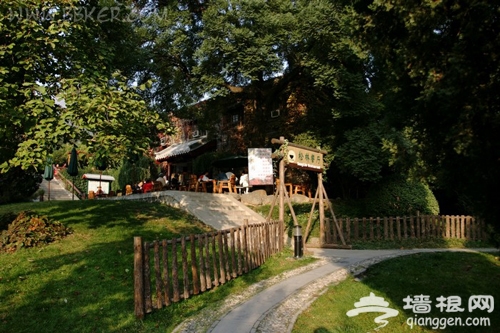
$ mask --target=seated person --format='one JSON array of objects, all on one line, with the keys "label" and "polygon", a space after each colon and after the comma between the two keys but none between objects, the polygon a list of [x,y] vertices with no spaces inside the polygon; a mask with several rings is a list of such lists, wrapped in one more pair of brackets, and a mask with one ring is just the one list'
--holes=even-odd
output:
[{"label": "seated person", "polygon": [[150,179],[149,179],[143,184],[142,189],[144,194],[145,193],[152,192],[154,187],[154,182]]},{"label": "seated person", "polygon": [[229,180],[229,179],[226,174],[226,173],[221,172],[221,173],[218,174],[216,178],[216,180],[220,180],[221,181],[225,180]]},{"label": "seated person", "polygon": [[103,193],[102,188],[103,187],[99,186],[98,185],[97,190],[95,194],[96,196],[101,197],[99,196],[104,196],[104,191]]},{"label": "seated person", "polygon": [[161,182],[162,186],[162,188],[165,188],[167,184],[165,178],[164,179],[163,174],[159,174],[158,179],[157,177],[156,181]]},{"label": "seated person", "polygon": [[[228,171],[227,173],[226,171],[226,176],[228,180],[232,178],[230,177],[235,174],[234,173],[230,171]],[[238,181],[238,177],[235,177],[235,181]]]},{"label": "seated person", "polygon": [[171,189],[178,190],[179,186],[179,181],[176,174],[174,173],[173,172],[170,182]]},{"label": "seated person", "polygon": [[213,189],[213,181],[209,176],[209,172],[205,172],[204,174],[199,177],[199,181],[205,183],[205,184],[207,191],[207,192],[211,192]]}]

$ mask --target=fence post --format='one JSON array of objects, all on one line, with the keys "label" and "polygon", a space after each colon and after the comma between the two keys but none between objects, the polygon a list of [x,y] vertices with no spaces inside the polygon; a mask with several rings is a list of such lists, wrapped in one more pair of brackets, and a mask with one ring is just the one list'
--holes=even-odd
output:
[{"label": "fence post", "polygon": [[[198,273],[198,272],[196,253],[195,234],[190,234],[190,241],[191,267],[193,283],[193,294],[195,295],[199,294],[200,290],[200,277]],[[200,256],[202,256],[202,253],[200,253]]]},{"label": "fence post", "polygon": [[143,256],[142,237],[134,237],[134,294],[135,312],[135,316],[139,319],[144,319],[145,312],[144,303],[144,287]]}]

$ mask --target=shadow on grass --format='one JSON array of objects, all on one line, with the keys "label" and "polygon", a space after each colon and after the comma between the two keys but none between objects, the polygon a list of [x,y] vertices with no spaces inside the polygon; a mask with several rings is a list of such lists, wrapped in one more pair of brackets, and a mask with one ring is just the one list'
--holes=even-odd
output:
[{"label": "shadow on grass", "polygon": [[[412,332],[434,332],[463,333],[484,332],[491,333],[498,332],[500,317],[496,308],[490,313],[487,308],[470,310],[469,305],[469,298],[478,295],[492,296],[495,301],[500,298],[500,286],[497,281],[500,276],[500,263],[496,254],[452,252],[414,254],[387,260],[372,266],[356,279],[349,278],[338,286],[333,287],[316,301],[311,308],[299,317],[299,325],[293,332],[304,331],[325,332],[329,329],[333,332],[363,332],[372,331],[381,324],[374,323],[374,319],[383,313],[363,313],[353,317],[347,317],[346,312],[355,308],[355,303],[372,292],[378,297],[382,297],[389,303],[388,307],[400,311],[396,317],[388,318],[389,324],[382,329],[387,333]],[[488,326],[467,326],[467,318],[488,318]],[[409,296],[416,301],[409,303],[413,306],[420,304],[419,308],[404,308],[407,303],[403,300]],[[430,303],[418,302],[418,296],[429,296]],[[442,312],[438,306],[440,302],[436,299],[442,296],[445,298],[442,302],[445,306]],[[457,304],[463,311],[455,312],[447,311]],[[430,305],[430,313],[418,313],[419,310],[426,309],[426,304]],[[451,325],[448,320],[454,321],[457,316],[462,324]],[[460,298],[461,304],[454,303],[452,296]],[[321,318],[330,318],[329,322]],[[310,318],[317,318],[313,323]]]},{"label": "shadow on grass", "polygon": [[[54,202],[25,205],[14,205],[2,208],[16,212],[27,209],[36,211],[74,229],[74,234],[62,240],[40,248],[22,249],[13,254],[0,253],[0,293],[2,300],[0,304],[0,332],[140,332],[154,330],[154,323],[144,323],[134,318],[133,260],[133,236],[139,236],[149,240],[170,238],[188,234],[206,232],[207,228],[196,219],[180,210],[156,203],[137,202],[76,201],[72,202]],[[174,319],[169,317],[166,326],[171,325]]]}]

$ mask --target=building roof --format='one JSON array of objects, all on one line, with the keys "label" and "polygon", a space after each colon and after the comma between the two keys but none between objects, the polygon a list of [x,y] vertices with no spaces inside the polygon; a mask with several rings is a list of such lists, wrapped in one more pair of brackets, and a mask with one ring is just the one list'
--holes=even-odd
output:
[{"label": "building roof", "polygon": [[203,136],[193,140],[186,141],[181,143],[174,144],[163,150],[155,153],[155,160],[163,160],[169,157],[175,156],[188,153],[194,150],[199,148],[208,143],[207,136]]},{"label": "building roof", "polygon": [[115,179],[113,176],[97,174],[84,174],[82,177],[82,179],[93,180],[100,181],[111,182],[115,180]]}]

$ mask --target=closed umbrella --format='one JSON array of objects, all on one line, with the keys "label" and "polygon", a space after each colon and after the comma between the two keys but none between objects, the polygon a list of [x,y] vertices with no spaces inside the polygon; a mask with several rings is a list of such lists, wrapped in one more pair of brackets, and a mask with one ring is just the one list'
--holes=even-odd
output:
[{"label": "closed umbrella", "polygon": [[71,151],[70,158],[67,170],[68,174],[73,177],[73,189],[72,200],[74,200],[74,180],[75,178],[78,174],[78,167],[77,152],[75,147],[73,147]]},{"label": "closed umbrella", "polygon": [[48,181],[48,199],[50,202],[50,183],[54,176],[53,172],[53,168],[52,161],[50,158],[47,162],[48,164],[45,165],[44,173],[43,178]]}]

